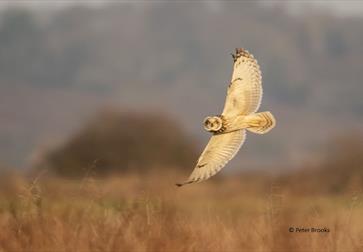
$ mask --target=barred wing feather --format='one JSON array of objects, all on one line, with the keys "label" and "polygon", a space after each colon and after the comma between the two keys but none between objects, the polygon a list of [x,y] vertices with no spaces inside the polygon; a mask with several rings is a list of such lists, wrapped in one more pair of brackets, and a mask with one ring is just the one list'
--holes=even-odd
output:
[{"label": "barred wing feather", "polygon": [[242,145],[245,139],[245,130],[239,130],[228,133],[222,134],[216,134],[211,137],[207,145],[198,160],[197,164],[194,169],[188,180],[182,183],[176,185],[180,186],[191,183],[200,182],[207,179],[211,177],[221,170],[235,155],[238,151]]},{"label": "barred wing feather", "polygon": [[227,92],[227,96],[224,109],[222,115],[227,117],[231,117],[239,115],[247,115],[256,112],[259,108],[262,97],[263,92],[261,82],[261,74],[259,66],[255,58],[247,51],[243,49],[236,49],[236,53],[234,56],[233,54],[234,62],[232,77],[231,82]]}]

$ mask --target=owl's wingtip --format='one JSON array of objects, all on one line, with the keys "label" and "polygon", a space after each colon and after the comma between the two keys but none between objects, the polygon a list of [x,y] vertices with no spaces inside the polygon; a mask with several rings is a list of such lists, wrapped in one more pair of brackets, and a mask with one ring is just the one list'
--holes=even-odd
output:
[{"label": "owl's wingtip", "polygon": [[230,54],[232,57],[234,61],[236,61],[236,57],[235,54],[231,53]]},{"label": "owl's wingtip", "polygon": [[175,185],[179,187],[189,184],[193,183],[195,181],[191,180],[186,181],[181,183],[176,183]]},{"label": "owl's wingtip", "polygon": [[235,53],[231,53],[232,57],[234,61],[235,62],[241,55],[242,57],[242,54],[247,50],[245,50],[242,48],[235,48]]},{"label": "owl's wingtip", "polygon": [[235,48],[235,53],[233,54],[232,52],[231,54],[233,58],[234,62],[240,57],[243,56],[249,58],[253,58],[253,55],[247,50],[243,48]]}]

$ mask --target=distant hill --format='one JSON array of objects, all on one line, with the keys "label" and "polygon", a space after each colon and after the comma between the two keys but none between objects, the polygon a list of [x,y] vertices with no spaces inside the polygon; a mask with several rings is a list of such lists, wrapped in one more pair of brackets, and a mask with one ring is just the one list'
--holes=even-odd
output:
[{"label": "distant hill", "polygon": [[228,54],[236,47],[245,47],[255,55],[262,66],[264,90],[263,108],[273,111],[279,121],[276,129],[264,137],[248,136],[247,143],[239,157],[244,162],[234,161],[231,165],[249,167],[299,163],[302,158],[315,153],[320,143],[330,136],[352,128],[358,128],[363,119],[363,107],[361,77],[363,70],[363,19],[357,17],[340,19],[320,12],[305,13],[299,16],[291,16],[282,8],[265,8],[253,3],[222,2],[216,10],[202,3],[189,4],[185,2],[142,5],[112,4],[98,8],[76,7],[61,10],[47,16],[20,9],[10,9],[3,12],[0,23],[0,113],[3,122],[0,126],[0,160],[12,164],[24,165],[34,150],[43,143],[66,137],[75,130],[96,110],[106,105],[171,114],[185,125],[186,129],[200,139],[201,147],[208,137],[201,128],[201,122],[205,115],[221,113],[233,61]]}]

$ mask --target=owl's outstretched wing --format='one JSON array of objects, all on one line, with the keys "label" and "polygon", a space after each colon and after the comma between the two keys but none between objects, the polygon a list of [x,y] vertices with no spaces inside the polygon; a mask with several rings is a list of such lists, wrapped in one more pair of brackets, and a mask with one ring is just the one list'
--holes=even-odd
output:
[{"label": "owl's outstretched wing", "polygon": [[222,115],[227,117],[231,116],[232,117],[238,115],[247,115],[256,112],[259,108],[263,92],[261,82],[261,74],[259,66],[255,58],[247,51],[243,49],[236,49],[236,54],[232,54],[234,62],[232,77],[227,93],[227,96],[224,109]]},{"label": "owl's outstretched wing", "polygon": [[179,186],[196,182],[200,182],[209,178],[214,175],[224,167],[235,155],[238,151],[242,145],[245,139],[245,130],[239,130],[228,133],[220,134],[213,135],[210,139],[207,145],[198,160],[197,164],[194,169],[188,180],[182,183],[176,184]]}]

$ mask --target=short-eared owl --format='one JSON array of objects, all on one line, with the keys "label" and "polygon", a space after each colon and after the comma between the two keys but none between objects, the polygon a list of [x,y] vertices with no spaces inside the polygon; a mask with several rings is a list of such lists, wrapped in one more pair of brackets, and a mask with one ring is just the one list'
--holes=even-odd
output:
[{"label": "short-eared owl", "polygon": [[259,134],[264,134],[271,130],[276,124],[274,117],[270,112],[262,112],[256,113],[260,105],[262,95],[261,74],[259,66],[255,58],[247,50],[241,49],[236,49],[236,53],[232,55],[234,62],[232,77],[227,93],[224,109],[221,115],[211,116],[206,117],[203,124],[205,130],[212,133],[212,137],[199,158],[193,171],[188,180],[182,183],[176,184],[179,186],[202,181],[207,179],[214,175],[224,167],[236,154],[245,140],[246,130]]}]

